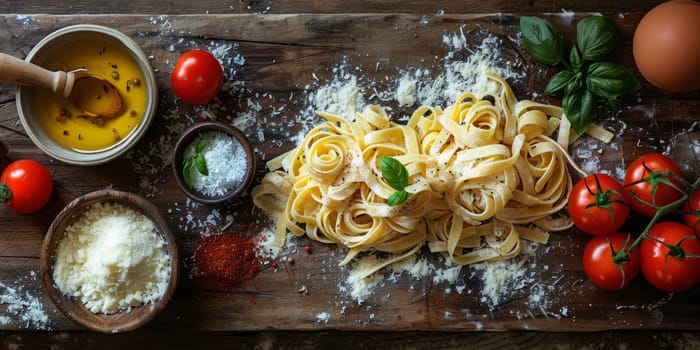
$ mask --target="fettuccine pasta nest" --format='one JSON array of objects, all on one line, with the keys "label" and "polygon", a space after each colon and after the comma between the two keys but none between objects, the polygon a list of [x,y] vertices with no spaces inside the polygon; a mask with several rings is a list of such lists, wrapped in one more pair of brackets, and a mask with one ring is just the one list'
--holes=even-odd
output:
[{"label": "fettuccine pasta nest", "polygon": [[[346,264],[363,251],[392,253],[394,257],[367,274],[393,262],[414,254],[427,242],[431,251],[445,253],[456,265],[511,258],[521,253],[521,239],[544,243],[548,241],[548,232],[571,228],[572,222],[563,212],[573,183],[566,164],[572,163],[566,149],[575,136],[560,107],[516,99],[508,83],[493,73],[487,77],[498,84],[499,92],[489,98],[468,92],[459,97],[455,103],[444,110],[438,107],[422,106],[415,111],[406,125],[391,122],[384,110],[377,106],[369,106],[352,121],[323,112],[316,112],[327,121],[310,131],[297,148],[267,163],[270,171],[252,192],[254,205],[277,216],[275,243],[283,247],[288,232],[321,242],[340,244],[348,248],[349,252],[341,264]],[[382,177],[379,159],[383,156],[390,156],[400,161],[409,172],[408,199],[400,205],[389,206],[386,199],[395,191]],[[600,138],[610,137],[594,126],[589,130]]]}]

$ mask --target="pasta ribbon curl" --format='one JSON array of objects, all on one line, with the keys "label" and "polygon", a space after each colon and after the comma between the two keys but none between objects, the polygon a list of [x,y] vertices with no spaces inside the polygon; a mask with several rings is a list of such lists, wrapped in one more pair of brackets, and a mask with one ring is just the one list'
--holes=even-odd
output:
[{"label": "pasta ribbon curl", "polygon": [[[348,254],[340,264],[347,264],[360,252],[384,252],[396,255],[368,273],[378,270],[390,262],[415,254],[426,243],[431,251],[444,253],[456,264],[465,264],[511,258],[520,254],[523,239],[546,244],[550,232],[570,228],[572,220],[561,214],[572,186],[568,165],[571,161],[565,149],[575,137],[560,107],[528,101],[517,101],[507,81],[491,72],[488,76],[500,89],[496,95],[482,96],[467,91],[445,109],[435,106],[418,107],[405,125],[394,123],[380,106],[369,106],[351,121],[323,112],[317,112],[326,122],[311,130],[295,149],[267,163],[270,171],[252,193],[254,205],[277,216],[276,243],[283,245],[287,232],[322,242],[338,244],[348,248]],[[408,199],[399,205],[391,206],[386,201],[396,190],[383,178],[379,159],[385,156],[393,157],[405,166],[409,176]]]}]

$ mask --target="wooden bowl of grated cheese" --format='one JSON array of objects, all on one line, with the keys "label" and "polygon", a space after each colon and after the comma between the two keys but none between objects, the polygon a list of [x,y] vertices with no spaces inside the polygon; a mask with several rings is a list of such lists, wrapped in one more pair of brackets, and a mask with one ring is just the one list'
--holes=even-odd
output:
[{"label": "wooden bowl of grated cheese", "polygon": [[240,130],[229,124],[217,121],[207,121],[198,123],[184,131],[176,143],[173,155],[172,165],[175,178],[178,185],[185,194],[191,199],[204,204],[213,205],[222,204],[243,193],[248,189],[254,177],[256,166],[256,158],[249,140]]},{"label": "wooden bowl of grated cheese", "polygon": [[44,238],[40,261],[40,271],[42,283],[47,294],[64,316],[87,329],[104,333],[119,333],[133,330],[147,323],[163,310],[171,298],[179,281],[180,268],[178,247],[174,236],[161,212],[152,203],[133,193],[107,189],[93,192],[77,198],[70,203],[57,215]]}]

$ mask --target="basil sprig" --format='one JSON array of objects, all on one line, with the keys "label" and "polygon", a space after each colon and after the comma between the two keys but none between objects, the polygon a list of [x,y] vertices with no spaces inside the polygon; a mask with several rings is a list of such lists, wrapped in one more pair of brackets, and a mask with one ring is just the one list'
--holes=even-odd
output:
[{"label": "basil sprig", "polygon": [[409,175],[407,170],[403,165],[403,164],[394,158],[387,156],[382,156],[379,160],[379,164],[384,178],[391,187],[397,191],[387,198],[387,204],[390,206],[396,206],[406,201],[409,195],[405,190],[408,185]]},{"label": "basil sprig", "polygon": [[195,152],[191,155],[187,157],[183,160],[183,168],[182,170],[183,178],[188,187],[192,188],[191,170],[193,167],[201,174],[207,176],[208,172],[206,161],[202,152],[208,144],[213,138],[213,136],[210,136],[200,139],[195,148]]},{"label": "basil sprig", "polygon": [[524,49],[538,62],[552,66],[563,66],[564,70],[560,71],[551,78],[545,89],[546,94],[556,96],[563,92],[562,107],[574,130],[579,134],[583,133],[593,120],[596,108],[596,100],[602,99],[607,101],[611,108],[617,110],[621,108],[622,97],[639,89],[640,85],[633,73],[624,67],[604,60],[613,51],[620,40],[620,35],[613,21],[607,16],[590,16],[579,21],[576,28],[576,43],[566,56],[561,32],[549,21],[537,17],[525,16],[520,19],[521,35]]}]

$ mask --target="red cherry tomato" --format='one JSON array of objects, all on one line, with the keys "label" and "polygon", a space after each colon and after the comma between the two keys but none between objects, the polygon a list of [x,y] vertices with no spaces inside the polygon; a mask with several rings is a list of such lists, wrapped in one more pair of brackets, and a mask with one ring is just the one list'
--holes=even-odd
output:
[{"label": "red cherry tomato", "polygon": [[681,197],[683,193],[664,183],[658,183],[652,199],[652,183],[645,181],[640,182],[640,180],[649,179],[653,181],[665,180],[669,181],[681,190],[685,190],[683,184],[674,177],[665,175],[658,174],[658,176],[650,178],[650,171],[657,171],[670,172],[681,178],[681,172],[677,164],[671,159],[659,153],[650,153],[641,156],[632,162],[628,168],[625,175],[624,182],[625,188],[628,192],[631,199],[630,204],[633,210],[639,214],[651,217],[656,213],[656,209],[646,203],[652,203],[659,207],[669,204]]},{"label": "red cherry tomato", "polygon": [[644,239],[640,247],[640,262],[642,273],[647,280],[658,289],[668,292],[679,292],[688,290],[695,286],[700,280],[700,242],[689,226],[675,222],[667,221],[655,224],[649,231],[649,237]]},{"label": "red cherry tomato", "polygon": [[583,255],[583,264],[585,272],[588,277],[595,285],[604,290],[614,291],[623,289],[633,281],[639,272],[640,267],[639,249],[636,248],[630,252],[627,261],[615,262],[613,258],[614,254],[626,248],[633,243],[633,239],[626,234],[618,232],[609,234],[596,236],[591,239],[586,246]]},{"label": "red cherry tomato", "polygon": [[628,200],[620,182],[605,174],[594,174],[581,179],[574,185],[568,200],[568,212],[575,225],[584,232],[596,235],[611,233],[617,231],[625,222],[629,216],[630,208],[625,204]]},{"label": "red cherry tomato", "polygon": [[700,189],[697,189],[690,197],[684,205],[683,210],[684,214],[683,214],[686,224],[692,228],[697,236],[700,236]]},{"label": "red cherry tomato", "polygon": [[22,214],[35,212],[44,207],[48,202],[51,196],[53,188],[53,180],[48,170],[41,164],[33,160],[26,159],[16,161],[11,163],[5,168],[0,176],[0,200],[7,203],[8,207],[15,212]]},{"label": "red cherry tomato", "polygon": [[221,66],[217,59],[209,52],[202,50],[190,50],[182,55],[177,62],[173,70],[171,77],[171,84],[176,94],[185,101],[192,104],[203,104],[208,102],[215,97],[221,89],[223,82],[223,71]]}]

